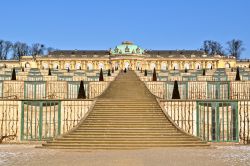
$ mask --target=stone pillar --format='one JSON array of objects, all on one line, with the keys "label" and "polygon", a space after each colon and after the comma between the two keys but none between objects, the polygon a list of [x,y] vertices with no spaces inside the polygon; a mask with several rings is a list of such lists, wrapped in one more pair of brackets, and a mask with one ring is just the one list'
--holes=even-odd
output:
[{"label": "stone pillar", "polygon": [[64,61],[62,59],[60,62],[60,69],[64,69]]},{"label": "stone pillar", "polygon": [[192,70],[195,69],[194,63],[196,63],[192,61],[191,64],[190,70],[191,68]]},{"label": "stone pillar", "polygon": [[96,71],[97,69],[97,61],[94,61],[93,63],[93,67]]},{"label": "stone pillar", "polygon": [[180,61],[179,64],[179,70],[182,70],[183,68],[183,61]]},{"label": "stone pillar", "polygon": [[156,65],[158,66],[156,67],[158,71],[159,69],[160,71],[160,61],[155,62],[158,63]]}]

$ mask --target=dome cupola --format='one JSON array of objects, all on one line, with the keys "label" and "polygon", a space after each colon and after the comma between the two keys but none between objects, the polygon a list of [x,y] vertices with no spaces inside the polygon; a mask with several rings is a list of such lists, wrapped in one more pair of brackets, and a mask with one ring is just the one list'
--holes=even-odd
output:
[{"label": "dome cupola", "polygon": [[111,54],[142,54],[144,53],[144,49],[141,48],[137,45],[136,45],[129,41],[123,41],[121,45],[117,45],[114,49],[111,49]]}]

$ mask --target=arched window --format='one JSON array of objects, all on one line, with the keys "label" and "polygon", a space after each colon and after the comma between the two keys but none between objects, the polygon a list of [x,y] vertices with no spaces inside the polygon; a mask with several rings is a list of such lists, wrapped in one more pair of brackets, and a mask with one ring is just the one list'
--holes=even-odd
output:
[{"label": "arched window", "polygon": [[184,69],[190,69],[190,67],[189,63],[185,63],[184,65]]},{"label": "arched window", "polygon": [[207,67],[209,70],[212,66],[212,64],[210,63],[209,64],[208,62]]},{"label": "arched window", "polygon": [[156,64],[155,63],[151,63],[150,65],[150,69],[153,70],[154,70],[155,67],[156,69]]},{"label": "arched window", "polygon": [[70,69],[70,63],[66,63],[65,65],[65,69]]},{"label": "arched window", "polygon": [[130,63],[129,62],[125,62],[124,65],[124,67],[128,69],[130,67]]},{"label": "arched window", "polygon": [[228,63],[226,63],[225,66],[225,68],[230,68],[230,64]]},{"label": "arched window", "polygon": [[78,71],[81,67],[81,64],[80,63],[76,63],[75,69],[76,68]]},{"label": "arched window", "polygon": [[101,68],[104,69],[104,65],[101,61],[98,65],[98,68],[101,69]]},{"label": "arched window", "polygon": [[173,63],[173,69],[179,69],[179,64],[177,63]]},{"label": "arched window", "polygon": [[30,68],[30,66],[29,62],[26,62],[25,64],[25,68]]},{"label": "arched window", "polygon": [[[44,63],[43,66],[44,69],[48,69],[49,67],[50,66],[46,63]],[[26,66],[27,68],[27,65]]]},{"label": "arched window", "polygon": [[161,66],[161,70],[167,70],[167,64],[166,63],[162,63]]},{"label": "arched window", "polygon": [[196,63],[195,65],[195,69],[201,69],[201,64],[200,63]]},{"label": "arched window", "polygon": [[57,68],[59,69],[59,64],[58,63],[54,63],[53,66],[54,69],[58,69]]},{"label": "arched window", "polygon": [[136,65],[136,69],[139,69],[137,68],[141,69],[142,65],[141,67],[141,62],[137,62]]},{"label": "arched window", "polygon": [[87,70],[93,70],[93,64],[92,63],[88,63],[87,66]]}]

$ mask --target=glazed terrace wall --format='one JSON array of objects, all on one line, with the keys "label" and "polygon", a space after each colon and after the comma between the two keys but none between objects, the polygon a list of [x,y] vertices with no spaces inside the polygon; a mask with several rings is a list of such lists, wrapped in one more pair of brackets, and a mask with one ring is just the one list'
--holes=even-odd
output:
[{"label": "glazed terrace wall", "polygon": [[[80,85],[80,81],[0,81],[0,98],[5,98],[26,99],[76,99],[78,94],[78,90]],[[105,81],[101,81],[93,82],[85,81],[84,84],[86,95],[88,99],[94,98],[101,94],[108,86],[110,82]]]},{"label": "glazed terrace wall", "polygon": [[78,124],[83,117],[87,114],[94,104],[95,100],[0,100],[0,142],[8,142],[31,141],[33,140],[38,141],[51,139],[61,134],[66,133]]},{"label": "glazed terrace wall", "polygon": [[[179,91],[181,99],[233,99],[231,100],[238,99],[245,99],[249,100],[250,98],[250,81],[179,81],[178,84]],[[151,81],[146,81],[145,83],[147,87],[153,94],[162,99],[172,99],[172,95],[174,83],[173,81],[159,81],[155,82]]]},{"label": "glazed terrace wall", "polygon": [[[234,81],[236,77],[236,73],[235,69],[225,69],[216,69],[210,70],[206,69],[205,75],[203,75],[203,70],[188,70],[188,72],[175,70],[169,71],[156,71],[157,79],[159,81],[176,81],[174,80],[181,81]],[[152,81],[152,71],[148,71],[146,76],[144,76],[144,71],[136,71],[136,73],[140,78],[143,81]],[[246,81],[250,81],[250,73],[249,68],[245,69],[240,68],[240,76],[241,80]]]},{"label": "glazed terrace wall", "polygon": [[165,112],[173,121],[177,125],[186,132],[201,138],[202,140],[214,142],[239,142],[245,144],[250,144],[250,100],[196,100],[198,101],[190,100],[159,100],[160,105],[161,105]]},{"label": "glazed terrace wall", "polygon": [[[16,78],[17,80],[22,81],[83,81],[99,81],[99,76],[93,75],[95,76],[79,76],[67,75],[55,76],[51,76],[45,75],[47,76],[39,75],[17,75]],[[11,76],[9,75],[0,75],[0,80],[11,80]],[[113,76],[105,77],[104,75],[104,81],[113,81],[115,77]]]}]

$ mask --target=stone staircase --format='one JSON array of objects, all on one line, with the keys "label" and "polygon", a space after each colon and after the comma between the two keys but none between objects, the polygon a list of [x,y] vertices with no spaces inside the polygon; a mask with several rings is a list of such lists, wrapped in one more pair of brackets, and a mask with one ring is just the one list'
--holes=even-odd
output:
[{"label": "stone staircase", "polygon": [[183,147],[204,146],[208,146],[208,144],[177,129],[167,118],[158,104],[155,98],[146,87],[139,79],[133,71],[129,71],[126,73],[120,73],[116,79],[102,96],[99,97],[93,109],[85,120],[73,131],[68,134],[54,140],[43,144],[43,147],[48,148],[82,149],[124,149],[158,147]]}]

